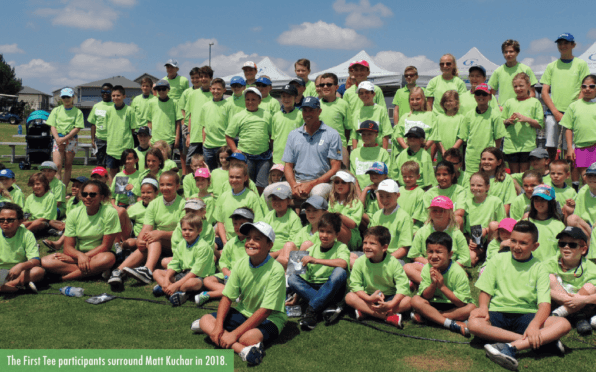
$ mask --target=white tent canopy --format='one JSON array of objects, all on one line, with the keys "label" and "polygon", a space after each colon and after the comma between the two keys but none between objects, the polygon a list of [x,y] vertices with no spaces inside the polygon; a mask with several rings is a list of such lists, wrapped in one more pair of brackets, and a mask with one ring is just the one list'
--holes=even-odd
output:
[{"label": "white tent canopy", "polygon": [[596,74],[596,42],[581,55],[579,57],[587,62],[589,69],[592,74]]},{"label": "white tent canopy", "polygon": [[[257,62],[257,78],[262,75],[266,75],[270,77],[274,89],[283,87],[283,85],[287,84],[292,78],[284,73],[271,61],[269,57],[264,57],[261,61]],[[244,78],[244,74],[241,69],[237,74],[230,75],[222,78],[228,85],[234,76],[240,76]]]},{"label": "white tent canopy", "polygon": [[[476,47],[472,47],[467,53],[457,60],[457,64],[460,78],[469,85],[468,74],[469,67],[480,65],[486,69],[487,79],[490,77],[499,66],[491,61],[482,54]],[[427,84],[430,79],[441,74],[440,70],[438,67],[436,70],[426,71],[420,74],[421,79],[418,80],[419,83]]]},{"label": "white tent canopy", "polygon": [[363,50],[362,50],[352,58],[334,67],[309,75],[309,79],[314,81],[317,76],[324,73],[333,73],[338,76],[339,82],[340,85],[346,82],[347,78],[349,77],[348,73],[348,69],[351,62],[361,60],[365,60],[369,63],[370,69],[370,73],[368,80],[376,85],[383,86],[396,86],[401,84],[401,75],[397,73],[386,70],[378,66],[374,61],[371,56]]}]

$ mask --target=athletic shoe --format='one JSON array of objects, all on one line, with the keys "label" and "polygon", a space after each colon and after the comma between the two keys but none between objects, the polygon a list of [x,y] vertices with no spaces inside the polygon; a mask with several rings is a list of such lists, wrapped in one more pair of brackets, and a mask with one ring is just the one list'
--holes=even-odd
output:
[{"label": "athletic shoe", "polygon": [[485,348],[487,357],[492,361],[503,367],[512,371],[516,371],[518,366],[518,362],[516,358],[516,348],[509,345],[505,343],[497,343],[495,344],[487,344],[483,347]]},{"label": "athletic shoe", "polygon": [[187,301],[188,297],[185,292],[181,292],[179,291],[172,294],[169,298],[169,300],[173,307],[177,307],[182,305],[183,304]]},{"label": "athletic shoe", "polygon": [[581,319],[577,321],[576,326],[577,331],[579,335],[586,336],[591,334],[592,332],[592,327],[588,321],[588,320],[585,319]]},{"label": "athletic shoe", "polygon": [[207,303],[210,299],[210,296],[206,293],[208,292],[204,291],[195,296],[195,301],[197,305],[198,306],[202,306]]},{"label": "athletic shoe", "polygon": [[326,325],[328,325],[336,321],[341,315],[343,311],[345,304],[344,300],[343,301],[339,303],[337,307],[332,307],[328,308],[324,311],[322,315]]},{"label": "athletic shoe", "polygon": [[308,306],[305,313],[300,321],[300,325],[303,330],[311,330],[315,328],[317,323],[316,318],[316,314],[311,306]]},{"label": "athletic shoe", "polygon": [[155,297],[159,297],[164,295],[165,294],[161,286],[160,285],[156,285],[153,289],[153,294]]},{"label": "athletic shoe", "polygon": [[425,323],[425,319],[419,314],[414,311],[413,310],[410,314],[411,320],[416,323],[419,324],[423,324]]},{"label": "athletic shoe", "polygon": [[590,323],[592,327],[592,328],[596,329],[596,315],[592,317],[590,321]]},{"label": "athletic shoe", "polygon": [[48,235],[54,237],[59,237],[63,235],[63,231],[60,231],[53,228],[49,228],[47,232]]},{"label": "athletic shoe", "polygon": [[29,282],[28,285],[29,290],[33,293],[36,294],[38,294],[38,290],[36,286],[33,282]]},{"label": "athletic shoe", "polygon": [[365,318],[365,314],[363,313],[359,310],[355,309],[355,317],[357,321],[361,321],[362,320]]},{"label": "athletic shoe", "polygon": [[402,315],[398,313],[399,314],[393,314],[389,316],[386,318],[386,322],[398,328],[403,328],[402,321]]},{"label": "athletic shoe", "polygon": [[250,365],[256,365],[260,364],[263,358],[262,347],[261,343],[245,347],[239,354],[242,360],[246,362]]},{"label": "athletic shoe", "polygon": [[466,337],[470,336],[469,330],[465,324],[461,322],[452,321],[449,328],[452,332],[461,334],[462,335]]},{"label": "athletic shoe", "polygon": [[565,353],[565,347],[560,340],[558,340],[555,342],[555,346],[558,352],[562,355],[566,354]]},{"label": "athletic shoe", "polygon": [[111,285],[113,289],[116,286],[122,285],[122,280],[124,276],[124,274],[121,270],[117,269],[114,269],[111,273],[111,275],[108,280],[107,283]]},{"label": "athletic shoe", "polygon": [[194,333],[200,334],[204,333],[202,329],[200,327],[200,319],[196,319],[191,325],[191,331]]},{"label": "athletic shoe", "polygon": [[105,271],[101,274],[102,279],[107,281],[111,276],[111,272],[109,269]]},{"label": "athletic shoe", "polygon": [[146,284],[150,284],[153,280],[153,274],[151,270],[144,266],[142,266],[134,269],[128,268],[129,267],[124,268],[124,271],[139,281],[140,281]]}]

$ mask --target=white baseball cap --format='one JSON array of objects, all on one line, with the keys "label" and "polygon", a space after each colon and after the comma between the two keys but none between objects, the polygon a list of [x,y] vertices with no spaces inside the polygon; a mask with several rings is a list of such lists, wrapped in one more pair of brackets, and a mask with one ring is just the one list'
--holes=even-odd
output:
[{"label": "white baseball cap", "polygon": [[373,92],[374,92],[374,85],[372,82],[366,81],[362,81],[358,86],[358,90],[363,89]]},{"label": "white baseball cap", "polygon": [[275,234],[272,227],[268,224],[262,221],[254,223],[244,223],[240,228],[240,233],[244,235],[248,235],[251,229],[255,228],[268,238],[271,242],[275,242]]},{"label": "white baseball cap", "polygon": [[378,186],[377,191],[385,191],[391,193],[399,193],[399,187],[397,183],[394,180],[390,179],[386,179],[382,181],[381,181]]},{"label": "white baseball cap", "polygon": [[348,173],[344,171],[339,171],[329,179],[334,180],[335,178],[339,178],[348,183],[355,183],[355,177]]}]

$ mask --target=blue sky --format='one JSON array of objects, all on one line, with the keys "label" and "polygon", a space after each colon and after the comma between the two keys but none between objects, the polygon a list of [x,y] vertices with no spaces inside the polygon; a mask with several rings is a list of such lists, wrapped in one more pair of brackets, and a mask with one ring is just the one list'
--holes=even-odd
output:
[{"label": "blue sky", "polygon": [[257,62],[265,56],[270,57],[286,74],[292,74],[294,61],[300,58],[311,59],[313,72],[329,68],[347,60],[364,48],[380,66],[392,71],[403,72],[404,67],[411,64],[418,66],[420,70],[436,69],[439,58],[445,53],[452,53],[458,58],[475,46],[489,59],[498,64],[504,62],[499,47],[504,40],[511,38],[521,42],[522,52],[518,59],[539,72],[558,55],[553,39],[563,32],[572,32],[578,44],[574,54],[578,56],[596,41],[595,6],[593,1],[574,1],[562,9],[560,1],[518,1],[465,0],[457,2],[417,2],[362,0],[338,0],[325,2],[305,0],[289,2],[269,1],[254,2],[231,0],[224,1],[82,0],[24,0],[3,3],[3,37],[0,41],[0,53],[14,67],[24,84],[47,93],[67,85],[72,86],[117,75],[133,79],[146,72],[159,77],[165,76],[164,62],[171,57],[177,59],[181,65],[180,73],[186,77],[191,67],[205,65],[208,59],[208,44],[212,42],[212,66],[217,77],[239,72],[243,62],[250,60]]}]

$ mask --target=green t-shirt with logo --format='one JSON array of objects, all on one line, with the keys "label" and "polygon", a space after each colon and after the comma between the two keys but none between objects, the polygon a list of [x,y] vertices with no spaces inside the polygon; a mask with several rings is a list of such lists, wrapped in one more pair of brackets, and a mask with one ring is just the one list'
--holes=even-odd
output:
[{"label": "green t-shirt with logo", "polygon": [[509,67],[505,64],[499,66],[489,78],[488,85],[498,92],[498,102],[502,105],[509,99],[514,98],[517,96],[514,91],[512,82],[514,77],[519,73],[525,72],[530,77],[530,86],[534,86],[538,82],[531,68],[521,63],[517,63],[514,67]]},{"label": "green t-shirt with logo", "polygon": [[147,125],[147,112],[149,108],[149,104],[154,100],[158,100],[158,98],[150,94],[146,98],[142,94],[135,97],[132,101],[130,106],[134,113],[134,117],[136,122],[135,128],[139,128]]},{"label": "green t-shirt with logo", "polygon": [[183,76],[177,75],[175,78],[171,79],[166,75],[163,79],[169,82],[170,86],[170,89],[168,93],[169,97],[177,101],[178,101],[185,90],[189,89],[189,82],[187,78]]},{"label": "green t-shirt with logo", "polygon": [[102,101],[95,104],[91,110],[87,120],[90,123],[96,126],[96,131],[95,136],[99,139],[103,140],[107,140],[109,131],[107,126],[106,115],[108,110],[114,106],[114,102],[106,102]]},{"label": "green t-shirt with logo", "polygon": [[426,93],[427,97],[434,97],[433,106],[433,113],[444,113],[444,111],[440,105],[441,100],[443,95],[446,91],[453,90],[457,91],[460,97],[467,92],[466,86],[462,79],[455,75],[451,80],[445,80],[441,74],[431,79],[428,84],[426,88]]},{"label": "green t-shirt with logo", "polygon": [[585,61],[576,57],[569,63],[564,63],[560,58],[552,62],[547,66],[545,71],[540,80],[541,84],[550,86],[550,93],[554,106],[561,112],[566,112],[570,104],[578,99],[580,93],[582,80],[590,73],[589,67]]},{"label": "green t-shirt with logo", "polygon": [[167,231],[174,231],[176,227],[185,213],[184,208],[185,200],[182,196],[177,195],[170,205],[166,205],[163,195],[160,195],[149,204],[145,213],[144,225],[148,225],[152,226],[154,230]]},{"label": "green t-shirt with logo", "polygon": [[379,127],[378,135],[376,141],[381,147],[383,143],[383,137],[390,136],[393,132],[392,126],[388,116],[386,107],[376,104],[369,106],[362,106],[352,114],[353,122],[353,130],[351,134],[352,139],[358,140],[357,147],[363,147],[363,142],[360,133],[356,132],[359,128],[361,123],[367,120],[371,120],[377,123]]},{"label": "green t-shirt with logo", "polygon": [[594,125],[596,122],[596,102],[587,102],[582,99],[570,104],[560,123],[560,125],[573,131],[573,143],[578,148],[593,146],[596,142],[596,134],[594,129]]},{"label": "green t-shirt with logo", "polygon": [[398,208],[387,216],[382,209],[376,212],[370,219],[369,226],[384,226],[389,230],[391,237],[387,252],[392,253],[403,247],[409,247],[412,245],[413,227],[413,222],[411,217],[402,208],[398,206]]},{"label": "green t-shirt with logo", "polygon": [[386,253],[382,261],[378,263],[374,263],[365,256],[359,257],[355,262],[350,275],[350,288],[351,292],[356,292],[363,291],[370,296],[372,294],[379,289],[383,294],[386,297],[398,294],[406,296],[410,296],[409,281],[402,266],[397,259],[390,254]]},{"label": "green t-shirt with logo", "polygon": [[289,208],[282,217],[277,217],[275,210],[270,211],[260,220],[270,225],[275,233],[275,242],[270,252],[275,252],[281,250],[286,242],[291,241],[293,237],[302,227],[301,221],[294,211]]},{"label": "green t-shirt with logo", "polygon": [[346,137],[346,131],[352,131],[353,129],[350,112],[350,108],[346,100],[337,97],[333,102],[329,102],[324,99],[320,100],[321,109],[322,111],[319,118],[324,123],[338,132],[342,141],[342,146],[346,147],[349,145],[347,141],[348,137]]},{"label": "green t-shirt with logo", "polygon": [[[205,139],[204,146],[211,149],[226,146],[225,132],[228,122],[227,112],[224,108],[226,102],[223,100],[216,102],[212,100],[205,103],[200,110],[198,116],[198,121],[205,132]],[[201,142],[195,137],[191,137],[191,143]],[[195,136],[197,134],[203,135],[194,131]]]},{"label": "green t-shirt with logo", "polygon": [[76,238],[77,249],[82,252],[90,251],[101,245],[103,240],[104,235],[109,235],[121,232],[121,229],[117,211],[110,205],[106,204],[102,204],[96,214],[89,216],[86,208],[75,208],[68,216],[65,223],[65,227],[64,236]]},{"label": "green t-shirt with logo", "polygon": [[[453,292],[454,295],[461,301],[465,303],[473,303],[471,295],[470,284],[466,273],[463,268],[456,264],[451,260],[447,269],[442,273],[444,285]],[[422,279],[418,291],[418,295],[422,296],[424,292],[432,283],[430,272],[431,265],[428,262],[423,268],[421,274]],[[445,295],[440,288],[436,288],[434,295],[430,302],[441,303],[452,303]]]},{"label": "green t-shirt with logo", "polygon": [[[448,234],[452,239],[453,243],[452,250],[453,254],[452,259],[462,265],[468,267],[472,266],[468,244],[462,232],[456,227],[454,228],[447,228],[444,232]],[[422,257],[426,258],[426,240],[430,235],[432,233],[436,231],[430,222],[419,229],[414,237],[411,248],[408,253],[407,257],[412,260],[418,257]]]},{"label": "green t-shirt with logo", "polygon": [[369,174],[365,172],[372,166],[374,162],[382,162],[389,166],[390,160],[390,156],[387,151],[377,144],[375,147],[359,147],[351,152],[350,157],[350,170],[357,179],[361,189],[363,189],[372,184]]},{"label": "green t-shirt with logo", "polygon": [[134,194],[135,190],[134,189],[134,185],[141,182],[143,180],[139,180],[141,173],[138,169],[133,174],[127,174],[123,171],[117,173],[112,182],[111,186],[112,198],[115,199],[116,203],[130,204],[129,196],[125,194],[116,194],[116,178],[121,177],[127,177],[128,181],[127,185],[132,185],[133,187],[132,191],[135,196],[135,199],[141,195],[139,194]]},{"label": "green t-shirt with logo", "polygon": [[12,238],[7,238],[4,234],[0,234],[0,269],[5,269],[10,270],[15,265],[35,258],[40,260],[39,249],[34,234],[21,225],[18,228],[15,234]]},{"label": "green t-shirt with logo", "polygon": [[174,246],[172,248],[173,255],[172,260],[168,263],[167,268],[179,273],[183,271],[188,270],[198,277],[204,278],[213,275],[216,271],[213,251],[207,242],[202,239],[198,238],[190,246],[183,238]]},{"label": "green t-shirt with logo", "polygon": [[182,120],[182,115],[179,107],[176,101],[172,99],[168,99],[168,101],[164,102],[159,99],[149,102],[149,107],[147,111],[147,121],[152,123],[152,133],[151,144],[153,144],[159,140],[164,140],[169,144],[174,144],[176,137],[176,122]]},{"label": "green t-shirt with logo", "polygon": [[23,211],[31,214],[30,220],[33,220],[41,218],[48,220],[57,220],[57,199],[51,191],[47,191],[43,196],[39,197],[32,193],[27,197]]},{"label": "green t-shirt with logo", "polygon": [[291,112],[287,113],[279,111],[273,115],[272,122],[272,131],[271,138],[273,141],[273,164],[285,164],[282,160],[283,154],[287,143],[287,139],[290,132],[304,124],[301,110],[294,108]]},{"label": "green t-shirt with logo", "polygon": [[506,215],[503,203],[500,199],[494,196],[487,196],[483,203],[476,203],[472,197],[468,197],[463,207],[465,211],[465,223],[464,232],[469,234],[471,231],[471,226],[481,225],[483,229],[487,227],[491,221],[495,221],[499,222],[506,217]]},{"label": "green t-shirt with logo", "polygon": [[47,125],[51,126],[56,128],[59,134],[67,135],[75,128],[83,129],[85,126],[84,121],[84,117],[82,111],[76,107],[72,107],[71,109],[65,109],[64,106],[60,106],[53,109],[47,120]]},{"label": "green t-shirt with logo", "polygon": [[272,132],[272,118],[269,111],[259,108],[254,112],[245,110],[235,115],[231,118],[225,133],[228,137],[235,138],[239,136],[238,149],[243,152],[252,155],[258,155],[264,153],[269,149],[269,145]]},{"label": "green t-shirt with logo", "polygon": [[[512,125],[506,126],[506,135],[504,141],[504,154],[511,154],[521,152],[530,152],[536,148],[536,128],[531,127],[528,123],[518,122]],[[508,100],[504,103],[501,118],[505,120],[509,119],[513,113],[517,113],[538,121],[541,128],[544,127],[544,115],[542,105],[538,99],[531,97],[520,102],[515,98]]]},{"label": "green t-shirt with logo", "polygon": [[[307,249],[310,256],[316,259],[330,260],[337,259],[343,259],[346,263],[349,269],[350,257],[350,252],[347,246],[339,241],[335,241],[334,245],[330,249],[325,249],[321,247],[320,243],[315,244]],[[331,275],[335,267],[328,266],[320,264],[309,263],[306,267],[306,272],[300,275],[301,277],[310,283],[319,284],[325,283]]]},{"label": "green t-shirt with logo", "polygon": [[114,106],[107,110],[105,119],[106,127],[108,128],[107,139],[107,146],[106,153],[111,156],[119,160],[121,157],[124,150],[134,148],[134,141],[132,132],[136,127],[136,121],[134,117],[134,110],[124,104],[124,108],[118,109]]}]

